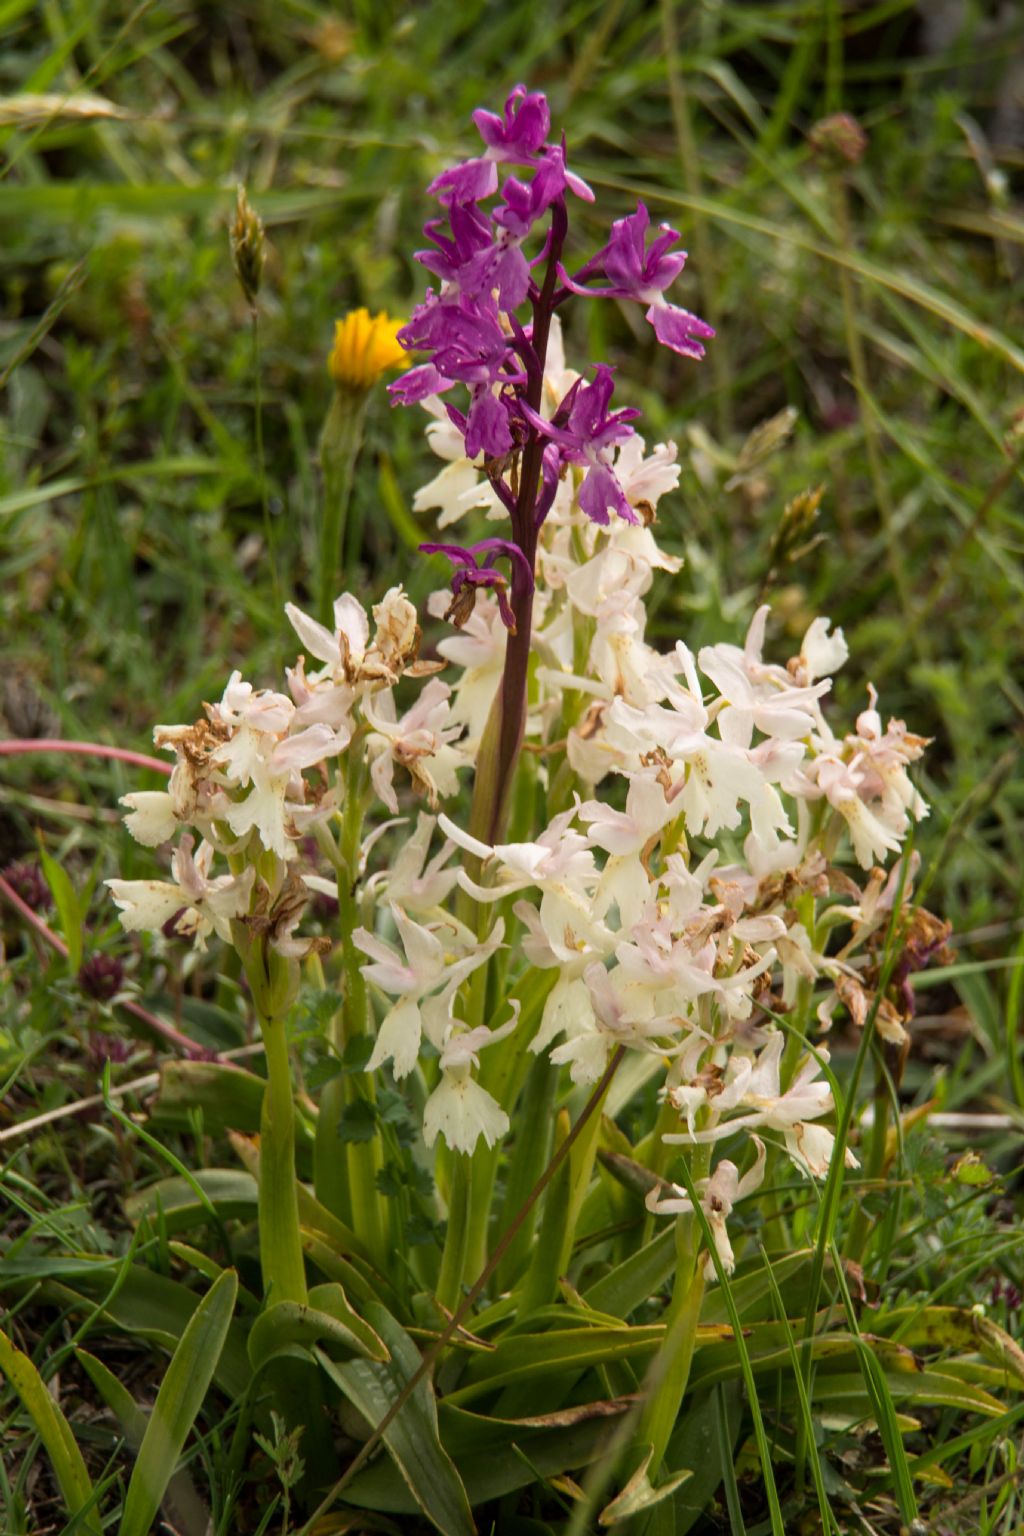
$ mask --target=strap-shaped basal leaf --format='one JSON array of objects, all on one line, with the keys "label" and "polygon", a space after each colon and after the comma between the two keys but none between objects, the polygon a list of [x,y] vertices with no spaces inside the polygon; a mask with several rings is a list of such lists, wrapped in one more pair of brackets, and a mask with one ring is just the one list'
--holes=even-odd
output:
[{"label": "strap-shaped basal leaf", "polygon": [[[242,1170],[210,1168],[197,1171],[191,1181],[176,1176],[165,1179],[125,1199],[126,1214],[134,1224],[158,1213],[166,1231],[172,1234],[210,1221],[210,1206],[222,1219],[250,1217],[256,1209],[257,1183],[251,1174]],[[198,1196],[197,1187],[206,1198],[206,1203]]]},{"label": "strap-shaped basal leaf", "polygon": [[493,1352],[473,1356],[465,1372],[464,1385],[448,1395],[447,1401],[462,1404],[500,1385],[603,1365],[615,1360],[650,1354],[661,1346],[665,1335],[664,1324],[631,1327],[555,1330],[538,1334],[520,1333],[501,1341]]},{"label": "strap-shaped basal leaf", "polygon": [[[497,1419],[469,1413],[441,1401],[438,1416],[444,1445],[460,1468],[471,1506],[476,1507],[536,1483],[537,1476],[548,1478],[589,1466],[607,1450],[610,1418],[622,1417],[630,1402],[598,1402],[532,1420]],[[401,1515],[415,1513],[416,1505],[405,1481],[388,1458],[380,1458],[355,1475],[344,1496],[359,1508]]]},{"label": "strap-shaped basal leaf", "polygon": [[[124,1386],[99,1359],[83,1349],[76,1349],[76,1356],[107,1406],[117,1419],[129,1448],[137,1454],[144,1438],[150,1414],[140,1406]],[[210,1516],[185,1468],[179,1468],[172,1477],[165,1496],[174,1518],[174,1528],[184,1536],[207,1536]]]},{"label": "strap-shaped basal leaf", "polygon": [[0,1331],[0,1368],[27,1411],[48,1455],[69,1515],[80,1516],[78,1528],[92,1536],[102,1536],[102,1524],[97,1510],[92,1506],[93,1492],[91,1480],[66,1418],[48,1390],[32,1360]]},{"label": "strap-shaped basal leaf", "polygon": [[82,963],[83,949],[83,930],[84,904],[66,870],[58,861],[41,848],[40,855],[44,874],[52,894],[68,950],[68,964],[72,974],[76,973]]},{"label": "strap-shaped basal leaf", "polygon": [[179,1342],[162,1381],[130,1480],[119,1536],[148,1536],[188,1435],[204,1399],[226,1338],[237,1294],[237,1275],[227,1270],[200,1301]]},{"label": "strap-shaped basal leaf", "polygon": [[673,1500],[673,1536],[684,1536],[702,1517],[721,1485],[725,1482],[725,1502],[730,1514],[730,1529],[735,1532],[744,1529],[738,1514],[739,1499],[736,1487],[735,1462],[743,1415],[742,1383],[735,1381],[701,1394],[689,1394],[666,1451],[665,1465],[672,1468],[690,1467],[693,1475]]},{"label": "strap-shaped basal leaf", "polygon": [[[424,1377],[383,1434],[383,1440],[416,1503],[444,1536],[475,1536],[475,1528],[465,1487],[439,1438],[436,1402],[430,1380]],[[330,1360],[322,1350],[315,1351],[325,1371],[374,1428],[381,1422],[401,1391],[420,1366],[421,1356],[407,1333],[380,1304],[368,1304],[367,1319],[390,1351],[391,1359],[385,1365],[362,1360],[340,1365]]]},{"label": "strap-shaped basal leaf", "polygon": [[592,1284],[584,1294],[586,1300],[595,1310],[624,1318],[662,1287],[673,1273],[676,1263],[675,1224],[667,1225],[656,1237]]},{"label": "strap-shaped basal leaf", "polygon": [[[187,1127],[190,1115],[197,1109],[202,1111],[204,1127],[211,1131],[229,1129],[251,1134],[258,1132],[266,1081],[254,1073],[227,1062],[214,1062],[178,1059],[166,1062],[161,1067],[158,1095],[151,1109],[152,1120]],[[310,1123],[302,1114],[297,1114],[295,1125],[297,1145],[312,1146],[313,1137]]]},{"label": "strap-shaped basal leaf", "polygon": [[[112,1295],[109,1267],[99,1262],[77,1270],[74,1285],[48,1280],[41,1289],[44,1298],[60,1302],[75,1313],[92,1315],[114,1328],[148,1340],[173,1352],[198,1306],[195,1293],[176,1281],[134,1263]],[[232,1401],[242,1398],[253,1375],[246,1352],[244,1330],[237,1321],[231,1326],[214,1373],[217,1384]]]},{"label": "strap-shaped basal leaf", "polygon": [[337,1323],[344,1326],[363,1346],[359,1353],[370,1359],[385,1363],[389,1358],[389,1350],[377,1333],[351,1305],[341,1284],[336,1282],[329,1282],[309,1288],[309,1305],[327,1315]]},{"label": "strap-shaped basal leaf", "polygon": [[892,1310],[876,1322],[877,1331],[894,1338],[915,1350],[927,1345],[939,1348],[976,1351],[1003,1369],[1008,1380],[1019,1388],[1024,1386],[1024,1352],[1021,1345],[989,1318],[975,1311],[951,1306],[924,1306]]},{"label": "strap-shaped basal leaf", "polygon": [[379,1337],[349,1306],[340,1285],[329,1284],[316,1287],[308,1305],[285,1301],[269,1306],[254,1322],[248,1336],[248,1353],[254,1371],[259,1371],[272,1359],[298,1345],[306,1347],[322,1342],[343,1359],[361,1358],[381,1362],[387,1362],[389,1352]]}]

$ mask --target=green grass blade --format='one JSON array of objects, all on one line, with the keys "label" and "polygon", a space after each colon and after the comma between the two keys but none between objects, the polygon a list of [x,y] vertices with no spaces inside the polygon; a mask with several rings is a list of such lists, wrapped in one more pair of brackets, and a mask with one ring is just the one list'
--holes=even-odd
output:
[{"label": "green grass blade", "polygon": [[726,1305],[742,1372],[764,1479],[772,1536],[786,1536],[773,1467],[772,1456],[761,1411],[758,1392],[738,1310],[731,1289],[729,1279],[717,1250],[712,1232],[686,1162],[683,1158],[679,1164],[681,1182],[687,1191],[708,1252],[711,1257]]},{"label": "green grass blade", "polygon": [[895,1493],[903,1524],[909,1527],[919,1516],[912,1478],[892,1398],[882,1368],[868,1343],[862,1339],[846,1280],[841,1258],[833,1241],[831,1249],[841,1296],[850,1330],[856,1339],[860,1366],[893,1477]]},{"label": "green grass blade", "polygon": [[733,1438],[730,1432],[729,1415],[725,1383],[719,1383],[713,1391],[719,1453],[721,1460],[722,1483],[724,1488],[731,1536],[744,1536],[745,1527],[735,1467],[732,1457]]},{"label": "green grass blade", "polygon": [[76,974],[81,966],[83,953],[83,905],[65,868],[41,847],[40,856],[44,873],[56,907],[64,937],[68,947],[68,964],[72,974]]},{"label": "green grass blade", "polygon": [[1024,1001],[1024,937],[1018,945],[1013,958],[1016,963],[1012,972],[1005,1005],[1005,1036],[1007,1056],[1014,1097],[1019,1107],[1024,1110],[1024,1047],[1017,1035]]},{"label": "green grass blade", "polygon": [[707,217],[726,226],[734,226],[803,250],[852,273],[863,280],[907,299],[1010,363],[1018,372],[1024,372],[1024,351],[1002,332],[971,314],[962,304],[906,271],[887,267],[855,251],[825,244],[794,229],[743,211],[719,199],[685,194],[649,184],[597,174],[588,169],[587,178],[596,186],[624,192],[647,200],[653,208],[684,209]]},{"label": "green grass blade", "polygon": [[147,1415],[124,1386],[99,1359],[86,1350],[80,1349],[75,1351],[76,1357],[111,1412],[115,1415],[130,1447],[134,1450],[138,1449],[144,1437],[147,1424]]},{"label": "green grass blade", "polygon": [[93,1487],[84,1461],[65,1416],[49,1392],[32,1360],[14,1345],[4,1333],[0,1333],[0,1369],[18,1396],[29,1415],[48,1455],[69,1515],[80,1518],[81,1528],[94,1536],[102,1536],[102,1523],[95,1508]]},{"label": "green grass blade", "polygon": [[771,1291],[778,1320],[784,1329],[804,1430],[803,1443],[805,1444],[816,1494],[823,1531],[838,1530],[828,1502],[814,1431],[810,1402],[792,1329],[788,1318],[780,1289],[767,1254],[762,1245],[761,1256]]},{"label": "green grass blade", "polygon": [[199,1411],[224,1346],[235,1303],[238,1281],[234,1271],[226,1271],[201,1301],[184,1332],[165,1373],[145,1433],[128,1490],[119,1536],[148,1536],[180,1456],[182,1447]]}]

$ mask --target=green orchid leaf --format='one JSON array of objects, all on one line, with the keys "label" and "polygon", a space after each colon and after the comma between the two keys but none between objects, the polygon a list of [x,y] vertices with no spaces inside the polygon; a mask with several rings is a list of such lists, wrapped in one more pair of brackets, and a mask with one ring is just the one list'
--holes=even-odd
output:
[{"label": "green orchid leaf", "polygon": [[54,901],[64,938],[68,947],[68,966],[73,975],[77,973],[82,963],[83,953],[83,939],[84,905],[65,868],[44,849],[40,847],[40,857],[43,871]]},{"label": "green orchid leaf", "polygon": [[1024,1389],[1024,1349],[1010,1335],[991,1319],[979,1312],[950,1306],[926,1306],[919,1308],[897,1309],[876,1320],[876,1331],[886,1335],[892,1335],[914,1350],[925,1346],[976,1351],[1003,1370],[1006,1378]]},{"label": "green orchid leaf", "polygon": [[233,1271],[226,1271],[200,1300],[179,1341],[162,1380],[145,1432],[128,1488],[118,1536],[148,1536],[175,1470],[186,1439],[195,1421],[212,1380],[231,1322],[237,1291],[237,1277]]},{"label": "green orchid leaf", "polygon": [[171,1234],[211,1221],[210,1208],[222,1219],[251,1219],[256,1213],[257,1182],[248,1172],[232,1169],[209,1168],[196,1171],[192,1178],[206,1200],[202,1199],[191,1181],[175,1176],[160,1181],[125,1199],[125,1211],[130,1221],[136,1223],[159,1216],[165,1231]]},{"label": "green orchid leaf", "polygon": [[102,1536],[102,1522],[96,1508],[92,1483],[67,1419],[47,1387],[30,1357],[17,1348],[4,1333],[0,1333],[0,1369],[27,1411],[48,1455],[68,1513],[89,1536]]},{"label": "green orchid leaf", "polygon": [[[151,1341],[173,1352],[196,1311],[197,1295],[178,1282],[133,1264],[113,1295],[109,1266],[96,1264],[92,1273],[79,1271],[71,1284],[49,1280],[43,1287],[44,1296],[58,1301],[77,1314],[95,1315],[98,1324]],[[230,1323],[227,1337],[215,1365],[215,1382],[233,1400],[243,1397],[253,1374],[246,1354],[244,1327],[236,1320]]]},{"label": "green orchid leaf", "polygon": [[[204,1127],[210,1131],[232,1130],[252,1134],[259,1130],[265,1086],[264,1078],[231,1063],[194,1060],[173,1060],[162,1064],[157,1097],[150,1111],[153,1121],[187,1129],[193,1111],[201,1109]],[[313,1147],[313,1129],[308,1119],[297,1113],[295,1118],[296,1146]]]},{"label": "green orchid leaf", "polygon": [[[442,1442],[458,1467],[473,1508],[534,1484],[536,1476],[553,1477],[590,1465],[606,1451],[611,1420],[625,1414],[631,1403],[626,1400],[600,1401],[535,1419],[511,1420],[477,1415],[441,1401],[437,1409]],[[414,1514],[416,1503],[393,1463],[382,1459],[360,1472],[346,1489],[345,1498],[366,1508],[397,1514]]]},{"label": "green orchid leaf", "polygon": [[349,1359],[360,1358],[386,1363],[389,1352],[375,1332],[349,1309],[340,1285],[330,1284],[316,1288],[324,1305],[318,1305],[311,1294],[309,1306],[287,1301],[272,1304],[253,1323],[248,1339],[248,1353],[254,1372],[260,1371],[273,1359],[300,1346],[306,1348],[321,1342],[329,1349],[333,1358]]},{"label": "green orchid leaf", "polygon": [[494,1351],[485,1355],[474,1355],[466,1370],[463,1386],[448,1396],[448,1401],[462,1405],[486,1391],[515,1382],[549,1376],[651,1354],[662,1344],[665,1332],[664,1325],[637,1327],[575,1329],[530,1335],[518,1334],[499,1342]]},{"label": "green orchid leaf", "polygon": [[[467,1491],[439,1436],[437,1406],[430,1380],[423,1378],[383,1434],[384,1441],[414,1503],[445,1536],[476,1536]],[[335,1363],[320,1348],[314,1352],[328,1375],[373,1428],[381,1422],[406,1384],[420,1367],[421,1356],[406,1332],[381,1305],[371,1304],[367,1309],[367,1318],[390,1352],[391,1359],[383,1365],[360,1359],[346,1364]],[[354,1491],[358,1478],[345,1491],[346,1502],[360,1498]],[[391,1504],[380,1506],[391,1512]]]},{"label": "green orchid leaf", "polygon": [[[136,1454],[143,1442],[150,1415],[135,1400],[124,1386],[99,1359],[83,1349],[77,1349],[76,1356],[107,1406],[118,1421],[128,1446]],[[210,1517],[186,1469],[180,1467],[170,1479],[164,1501],[173,1513],[175,1529],[181,1532],[181,1536],[207,1536]]]}]

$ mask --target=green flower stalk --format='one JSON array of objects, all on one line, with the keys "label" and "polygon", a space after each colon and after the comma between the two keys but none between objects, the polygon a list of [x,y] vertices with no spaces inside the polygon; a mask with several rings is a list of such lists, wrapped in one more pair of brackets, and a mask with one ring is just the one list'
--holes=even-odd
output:
[{"label": "green flower stalk", "polygon": [[298,991],[299,971],[297,963],[276,953],[264,937],[249,938],[244,924],[237,924],[238,944],[253,997],[264,1045],[267,1074],[260,1124],[260,1156],[258,1190],[259,1240],[264,1289],[271,1304],[286,1300],[306,1305],[307,1290],[298,1214],[298,1187],[295,1160],[295,1114],[287,1035],[287,1019]]},{"label": "green flower stalk", "polygon": [[394,337],[402,322],[392,322],[384,311],[372,317],[365,308],[360,308],[336,323],[335,342],[327,361],[328,371],[335,385],[334,395],[321,431],[319,452],[323,481],[323,502],[318,589],[318,607],[321,620],[329,624],[339,573],[345,555],[344,542],[355,467],[363,441],[366,410],[371,390],[385,372],[404,363],[407,356]]}]

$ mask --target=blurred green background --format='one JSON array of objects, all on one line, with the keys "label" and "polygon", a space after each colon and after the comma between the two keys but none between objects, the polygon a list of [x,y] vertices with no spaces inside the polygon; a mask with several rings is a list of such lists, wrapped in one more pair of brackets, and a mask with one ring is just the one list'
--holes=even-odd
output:
[{"label": "blurred green background", "polygon": [[[678,439],[684,468],[681,490],[663,503],[658,536],[687,557],[681,575],[657,589],[656,632],[695,645],[742,630],[763,591],[775,605],[777,647],[820,611],[845,627],[853,656],[839,694],[854,710],[870,677],[886,709],[935,739],[922,779],[934,813],[918,837],[930,869],[928,899],[989,955],[1005,954],[1021,919],[1024,566],[1020,177],[1024,159],[1024,11],[970,2],[611,4],[212,4],[5,0],[0,6],[0,272],[0,563],[6,660],[0,697],[9,735],[59,733],[145,747],[154,719],[189,719],[235,664],[266,682],[290,645],[276,601],[315,588],[319,429],[331,390],[324,363],[335,318],[357,304],[408,314],[426,275],[414,261],[430,176],[476,143],[470,110],[499,103],[516,79],[547,91],[574,164],[596,187],[597,203],[573,208],[575,249],[584,256],[638,197],[681,230],[691,258],[676,295],[719,329],[703,366],[657,349],[635,306],[585,305],[569,319],[570,360],[614,362],[621,401],[643,407],[647,440]],[[414,491],[433,471],[418,411],[391,412],[381,389],[371,410],[339,589],[375,590],[402,579],[418,599],[444,579],[414,548],[430,524],[410,511]],[[266,224],[270,249],[259,303],[260,379],[276,593],[263,531],[252,326],[230,262],[227,231],[239,180]],[[110,805],[110,773],[36,761],[4,773],[0,858],[16,858],[35,838],[31,795]],[[836,112],[853,113],[867,138],[858,164],[813,146],[813,126]],[[815,528],[780,558],[777,535],[786,504],[822,486]]]}]

